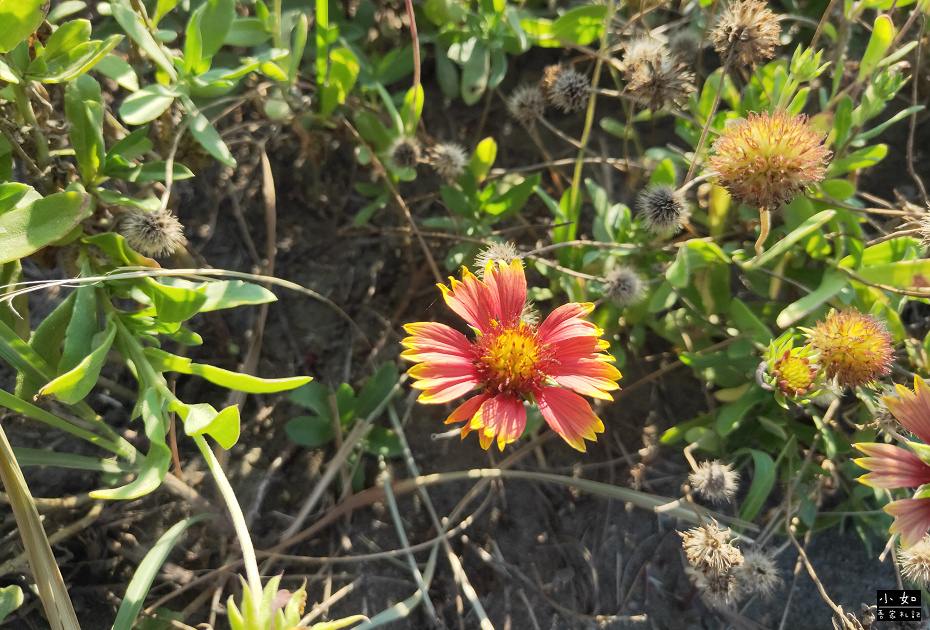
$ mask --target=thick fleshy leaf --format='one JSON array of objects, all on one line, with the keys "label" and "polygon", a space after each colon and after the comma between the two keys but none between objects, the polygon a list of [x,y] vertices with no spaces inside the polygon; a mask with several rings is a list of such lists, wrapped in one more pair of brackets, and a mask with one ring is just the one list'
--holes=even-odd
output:
[{"label": "thick fleshy leaf", "polygon": [[39,390],[40,395],[51,396],[67,404],[75,404],[85,398],[96,384],[101,370],[106,360],[106,356],[112,344],[116,334],[116,323],[110,319],[105,330],[95,335],[92,340],[90,353],[85,357],[73,368],[67,372],[57,377]]},{"label": "thick fleshy leaf", "polygon": [[160,372],[169,371],[200,376],[209,381],[227,388],[250,393],[274,393],[293,389],[309,382],[312,377],[293,377],[273,379],[266,379],[226,370],[207,364],[194,363],[190,359],[174,355],[154,347],[147,347],[144,351],[154,369]]},{"label": "thick fleshy leaf", "polygon": [[52,243],[61,239],[70,233],[80,221],[90,216],[93,209],[91,196],[85,193],[73,192],[64,192],[54,194],[14,208],[0,214],[0,264],[25,257]]}]

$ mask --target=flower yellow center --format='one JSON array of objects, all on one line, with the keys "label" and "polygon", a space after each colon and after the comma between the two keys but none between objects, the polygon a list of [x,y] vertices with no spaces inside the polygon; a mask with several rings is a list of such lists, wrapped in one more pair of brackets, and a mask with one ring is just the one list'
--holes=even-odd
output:
[{"label": "flower yellow center", "polygon": [[784,392],[790,395],[802,394],[808,391],[813,383],[812,370],[809,361],[804,358],[790,355],[786,352],[786,356],[778,360],[775,365],[777,377],[779,380],[779,384]]},{"label": "flower yellow center", "polygon": [[521,323],[516,327],[503,329],[495,333],[488,334],[478,348],[476,364],[488,391],[496,393],[512,393],[524,395],[531,393],[534,385],[541,384],[546,378],[542,369],[548,358],[546,348],[537,342],[534,328]]}]

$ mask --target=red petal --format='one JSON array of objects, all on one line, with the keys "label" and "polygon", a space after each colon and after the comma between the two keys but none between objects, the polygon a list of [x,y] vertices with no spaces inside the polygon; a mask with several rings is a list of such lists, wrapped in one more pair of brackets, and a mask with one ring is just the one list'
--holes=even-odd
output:
[{"label": "red petal", "polygon": [[872,472],[857,478],[861,482],[870,486],[890,489],[906,487],[918,487],[926,483],[930,483],[930,467],[912,452],[903,448],[890,444],[868,443],[855,444],[855,447],[870,457],[854,459],[855,463],[861,467]]},{"label": "red petal", "polygon": [[539,327],[538,337],[541,343],[548,344],[556,344],[579,337],[596,337],[601,334],[601,330],[591,323],[580,318],[589,313],[593,310],[593,303],[569,303],[554,310]]},{"label": "red petal", "polygon": [[583,439],[596,440],[596,433],[603,432],[604,426],[600,419],[594,414],[586,400],[574,393],[567,390],[554,387],[544,387],[535,392],[535,397],[544,418],[552,429],[558,433],[569,445],[583,453],[587,450]]},{"label": "red petal", "polygon": [[439,285],[447,305],[470,325],[483,333],[489,332],[493,312],[494,301],[489,288],[463,267],[463,278],[462,283],[450,277],[451,288]]},{"label": "red petal", "polygon": [[888,504],[884,509],[887,513],[895,517],[893,524],[889,529],[889,533],[901,533],[901,548],[908,548],[920,541],[930,528],[930,497],[920,499],[901,499]]},{"label": "red petal", "polygon": [[526,304],[527,292],[527,286],[522,263],[519,259],[515,259],[508,267],[502,267],[495,263],[489,263],[485,275],[485,282],[490,290],[491,295],[495,303],[494,314],[500,323],[509,324],[518,320]]},{"label": "red petal", "polygon": [[480,429],[480,441],[483,448],[487,449],[496,436],[498,447],[503,450],[505,445],[518,439],[524,430],[526,422],[526,411],[521,399],[511,395],[501,394],[487,399],[482,405],[478,412],[472,419],[469,425],[471,429]]},{"label": "red petal", "polygon": [[400,355],[405,359],[415,362],[423,362],[441,360],[456,356],[470,360],[472,353],[472,344],[463,334],[441,323],[429,322],[421,322],[404,325],[404,330],[412,336],[402,339],[402,345],[407,349]]},{"label": "red petal", "polygon": [[930,444],[930,386],[918,376],[915,380],[915,388],[913,392],[898,384],[897,389],[900,399],[889,397],[882,398],[889,410],[899,421],[904,427],[916,435],[925,443]]}]

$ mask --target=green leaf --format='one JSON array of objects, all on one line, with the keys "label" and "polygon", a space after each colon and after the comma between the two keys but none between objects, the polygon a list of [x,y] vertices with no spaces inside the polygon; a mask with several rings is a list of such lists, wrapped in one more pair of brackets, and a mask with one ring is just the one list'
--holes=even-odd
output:
[{"label": "green leaf", "polygon": [[92,209],[92,197],[86,193],[72,192],[63,192],[54,194],[0,214],[0,264],[25,257],[52,243],[61,239],[70,233],[80,221],[90,216]]},{"label": "green leaf", "polygon": [[201,307],[207,300],[207,296],[201,291],[188,289],[161,284],[150,278],[145,278],[137,286],[144,294],[150,298],[153,307],[159,318],[165,322],[183,322],[199,312]]},{"label": "green leaf", "polygon": [[[422,85],[418,85],[415,91],[412,87],[406,93],[400,113],[401,119],[403,120],[405,133],[412,135],[416,130],[422,111],[424,103],[424,93]],[[414,106],[414,98],[416,98],[416,102]]]},{"label": "green leaf", "polygon": [[254,305],[272,302],[277,299],[272,292],[258,285],[239,280],[221,281],[211,281],[199,283],[195,283],[179,278],[166,277],[162,280],[164,285],[193,290],[203,294],[207,299],[200,307],[199,312],[205,312],[237,307],[245,305]]},{"label": "green leaf", "polygon": [[130,0],[111,0],[110,5],[114,18],[126,33],[169,77],[173,81],[177,81],[177,74],[170,56],[165,50],[154,38],[139,15],[132,9]]},{"label": "green leaf", "polygon": [[16,610],[23,604],[24,600],[23,592],[19,586],[15,585],[0,588],[0,623],[12,612]]},{"label": "green leaf", "polygon": [[461,92],[462,100],[468,105],[473,105],[479,101],[487,89],[490,70],[490,52],[483,42],[476,41],[470,55],[463,65],[461,81]]},{"label": "green leaf", "polygon": [[182,95],[181,99],[191,118],[189,129],[192,135],[207,152],[223,164],[230,167],[236,167],[236,161],[232,156],[228,148],[214,127],[202,112],[198,110],[191,99]]},{"label": "green leaf", "polygon": [[330,388],[326,386],[319,381],[313,381],[295,390],[289,395],[289,399],[294,403],[314,411],[319,415],[327,418],[331,418],[331,413],[329,399],[333,392]]},{"label": "green leaf", "polygon": [[836,214],[836,210],[824,210],[809,218],[756,259],[744,263],[744,268],[750,268],[762,266],[771,261],[779,259],[798,241],[812,233],[825,223],[833,218]]},{"label": "green leaf", "polygon": [[510,217],[518,212],[524,207],[535,188],[541,182],[541,174],[537,173],[512,186],[503,193],[495,197],[493,201],[483,204],[482,211],[495,217],[499,220]]},{"label": "green leaf", "polygon": [[360,67],[359,60],[351,50],[343,47],[330,50],[330,65],[326,83],[320,90],[320,113],[324,116],[330,115],[338,105],[342,105],[356,83]]},{"label": "green leaf", "polygon": [[138,76],[132,66],[119,56],[113,54],[109,54],[99,60],[94,69],[98,72],[111,79],[121,86],[133,92],[139,90]]},{"label": "green leaf", "polygon": [[734,298],[730,305],[730,313],[738,329],[747,334],[755,341],[764,345],[768,345],[773,338],[772,334],[765,323],[760,320],[740,299]]},{"label": "green leaf", "polygon": [[813,311],[845,288],[850,281],[845,274],[831,269],[826,271],[818,287],[813,291],[785,308],[776,318],[776,324],[782,328],[786,328]]},{"label": "green leaf", "polygon": [[852,127],[852,122],[853,102],[851,98],[848,94],[844,94],[842,98],[838,101],[834,117],[833,130],[833,144],[837,147],[845,147],[849,139],[850,131]]},{"label": "green leaf", "polygon": [[121,35],[114,35],[103,41],[90,41],[69,49],[65,53],[50,60],[43,57],[37,58],[36,62],[43,61],[44,68],[40,67],[34,70],[31,65],[26,75],[28,79],[49,83],[57,83],[71,80],[91,69],[117,46],[123,38]]},{"label": "green leaf", "polygon": [[435,49],[436,78],[444,96],[451,100],[458,98],[460,92],[459,87],[460,83],[460,79],[457,66],[448,58],[446,51],[437,45]]},{"label": "green leaf", "polygon": [[51,396],[67,404],[75,404],[85,398],[96,384],[101,370],[106,361],[106,356],[113,342],[116,332],[116,324],[110,319],[105,330],[95,335],[92,340],[90,353],[85,357],[72,369],[56,378],[39,390],[39,394],[45,396]]},{"label": "green leaf", "polygon": [[40,57],[46,64],[55,59],[67,55],[69,51],[89,41],[92,30],[90,21],[85,19],[78,19],[60,25],[50,36],[47,41]]},{"label": "green leaf", "polygon": [[178,402],[174,402],[169,405],[170,410],[177,412],[184,421],[185,432],[189,435],[209,435],[223,448],[229,450],[238,441],[240,428],[240,420],[238,406],[232,405],[218,412],[210,404],[186,404]]},{"label": "green leaf", "polygon": [[148,137],[148,125],[136,129],[115,143],[110,149],[107,154],[107,158],[119,157],[123,158],[126,162],[130,162],[146,155],[153,147],[153,143]]},{"label": "green leaf", "polygon": [[249,375],[226,370],[207,364],[193,363],[190,359],[176,356],[154,347],[147,347],[144,351],[154,369],[159,372],[171,371],[180,373],[200,376],[209,381],[227,388],[250,393],[273,393],[289,390],[307,384],[312,377],[292,377],[273,379],[265,379]]},{"label": "green leaf", "polygon": [[676,259],[666,271],[666,278],[672,286],[681,289],[688,285],[690,279],[694,272],[707,266],[714,261],[729,262],[729,258],[716,244],[695,240],[688,242],[680,248]]},{"label": "green leaf", "polygon": [[160,116],[172,103],[180,93],[170,88],[157,84],[152,84],[138,91],[126,98],[120,106],[119,111],[121,118],[128,124],[140,124],[148,122]]},{"label": "green leaf", "polygon": [[36,31],[43,21],[49,5],[46,0],[0,0],[0,40],[0,53],[8,52]]},{"label": "green leaf", "polygon": [[586,46],[600,37],[608,9],[607,5],[585,5],[571,10],[559,17],[551,27],[551,37],[560,40],[564,40],[582,46]]},{"label": "green leaf", "polygon": [[33,449],[21,447],[14,447],[14,452],[20,466],[52,466],[62,468],[95,472],[123,474],[137,472],[137,466],[119,460],[98,458],[75,454],[52,451],[45,449]]},{"label": "green leaf", "polygon": [[328,416],[314,415],[295,416],[285,424],[285,430],[289,438],[296,444],[309,448],[316,448],[331,442],[334,438],[334,429],[332,420]]},{"label": "green leaf", "polygon": [[232,23],[224,41],[224,44],[231,46],[252,48],[260,45],[271,39],[271,34],[266,28],[262,20],[254,17],[244,17],[235,19]]},{"label": "green leaf", "polygon": [[922,288],[930,287],[930,259],[918,259],[885,264],[864,266],[855,271],[856,276],[868,282],[892,286],[903,289]]},{"label": "green leaf", "polygon": [[207,519],[210,515],[203,514],[187,518],[173,526],[161,536],[139,565],[127,587],[115,620],[113,626],[113,630],[131,630],[134,626],[137,618],[156,576],[167,559],[169,554],[183,534],[191,525]]},{"label": "green leaf", "polygon": [[88,75],[83,75],[67,83],[65,90],[65,113],[71,125],[69,135],[83,180],[88,183],[94,181],[99,171],[105,168],[105,151],[102,128],[104,115],[104,109],[100,86],[94,78]]},{"label": "green leaf", "polygon": [[361,418],[367,418],[383,402],[388,398],[399,380],[399,376],[396,364],[392,363],[386,363],[367,381],[358,394],[355,406],[355,415]]},{"label": "green leaf", "polygon": [[754,466],[753,480],[747,495],[743,501],[740,510],[740,519],[752,521],[764,505],[773,487],[775,479],[775,463],[768,454],[751,448]]},{"label": "green leaf", "polygon": [[758,387],[753,387],[749,392],[742,395],[739,399],[720,408],[717,415],[717,431],[721,436],[725,436],[737,428],[748,412],[768,396],[765,391]]},{"label": "green leaf", "polygon": [[158,263],[154,260],[137,253],[129,247],[122,235],[115,232],[105,232],[89,237],[85,237],[83,241],[95,246],[105,253],[116,266],[141,266],[155,268],[159,268]]},{"label": "green leaf", "polygon": [[[107,171],[107,175],[112,178],[132,182],[167,181],[167,161],[152,161],[140,165],[128,166],[112,166]],[[194,177],[193,173],[185,166],[175,161],[172,165],[172,180],[179,181]]]},{"label": "green leaf", "polygon": [[475,149],[470,162],[469,169],[473,174],[477,182],[483,182],[487,175],[496,158],[497,149],[497,145],[492,137],[487,137],[480,142]]},{"label": "green leaf", "polygon": [[93,337],[99,332],[96,297],[94,287],[87,285],[82,285],[75,290],[76,297],[67,329],[62,357],[58,365],[58,373],[62,374],[70,371],[79,365],[81,361],[91,353]]},{"label": "green leaf", "polygon": [[235,0],[208,0],[202,5],[203,11],[198,22],[198,26],[202,42],[202,54],[204,58],[213,57],[223,45],[235,17]]},{"label": "green leaf", "polygon": [[831,163],[827,171],[826,177],[836,177],[854,170],[868,168],[876,164],[885,158],[888,152],[888,146],[883,144],[879,144],[873,146],[862,148],[843,158],[838,159]]},{"label": "green leaf", "polygon": [[378,426],[371,426],[366,435],[359,442],[359,448],[365,452],[375,456],[388,457],[396,457],[403,453],[403,446],[401,441],[394,431]]},{"label": "green leaf", "polygon": [[871,36],[860,65],[857,82],[861,82],[870,77],[884,57],[895,36],[895,27],[890,15],[879,15],[874,22]]}]

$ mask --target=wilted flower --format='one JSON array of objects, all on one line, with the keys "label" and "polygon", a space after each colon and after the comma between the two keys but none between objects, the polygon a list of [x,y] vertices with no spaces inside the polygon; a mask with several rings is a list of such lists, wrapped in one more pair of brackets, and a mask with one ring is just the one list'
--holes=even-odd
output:
[{"label": "wilted flower", "polygon": [[803,115],[791,115],[779,109],[772,114],[765,112],[761,114],[750,113],[748,119],[741,119],[729,125],[713,144],[715,154],[710,161],[710,170],[736,201],[756,208],[773,210],[790,201],[810,184],[822,180],[825,172],[825,164],[831,153],[823,145],[825,135],[814,129]]},{"label": "wilted flower", "polygon": [[550,66],[546,71],[543,81],[543,91],[546,99],[557,107],[569,113],[582,109],[586,104],[591,88],[590,81],[587,76],[573,69],[560,66]]},{"label": "wilted flower", "polygon": [[605,296],[619,306],[626,307],[639,303],[645,295],[646,289],[644,281],[636,271],[628,267],[617,267],[607,274],[604,290]]},{"label": "wilted flower", "polygon": [[633,40],[626,48],[626,54],[622,65],[626,85],[624,91],[631,99],[649,108],[653,113],[662,109],[681,108],[685,106],[691,93],[695,91],[694,74],[680,58],[672,56],[663,44],[649,37]]},{"label": "wilted flower", "polygon": [[703,601],[709,606],[716,609],[729,607],[738,600],[741,594],[740,584],[734,570],[726,570],[707,573],[696,572],[692,574],[695,586],[700,592]]},{"label": "wilted flower", "polygon": [[925,535],[921,540],[912,546],[906,549],[900,549],[897,555],[897,560],[903,576],[912,583],[925,587],[930,583],[930,536]]},{"label": "wilted flower", "polygon": [[735,570],[736,575],[747,592],[758,594],[768,597],[783,583],[773,557],[765,552],[752,550],[743,553],[744,563]]},{"label": "wilted flower", "polygon": [[729,530],[721,530],[715,521],[713,524],[705,524],[684,532],[678,532],[683,540],[683,548],[690,564],[701,573],[708,574],[712,572],[724,572],[732,567],[742,565],[743,557],[739,549],[731,544],[728,539]]},{"label": "wilted flower", "polygon": [[820,322],[812,329],[802,329],[808,337],[808,344],[818,352],[817,360],[828,379],[836,378],[837,384],[841,386],[847,385],[852,388],[869,385],[890,372],[893,355],[890,335],[884,325],[873,316],[860,313],[852,308],[839,313],[832,309],[824,322]]},{"label": "wilted flower", "polygon": [[394,140],[389,150],[389,160],[397,167],[403,169],[415,168],[419,162],[420,154],[420,146],[416,139],[408,137],[402,136]]},{"label": "wilted flower", "polygon": [[926,497],[930,489],[930,438],[930,386],[921,377],[916,377],[913,391],[897,385],[898,399],[887,397],[883,399],[889,410],[903,427],[918,437],[922,442],[906,442],[910,450],[890,444],[870,443],[861,443],[853,445],[868,457],[854,460],[857,464],[871,472],[858,478],[860,482],[875,487],[891,489],[898,488],[916,488],[914,497],[896,500],[885,506],[885,511],[896,518],[889,532],[901,534],[901,548],[908,548],[918,543],[927,533],[930,528],[930,498]]},{"label": "wilted flower", "polygon": [[523,126],[530,128],[544,115],[546,100],[541,89],[536,85],[522,85],[515,90],[506,101],[508,112]]},{"label": "wilted flower", "polygon": [[724,12],[710,36],[715,49],[719,53],[724,64],[730,63],[731,68],[742,66],[753,67],[765,59],[770,59],[774,56],[781,29],[776,15],[768,9],[765,2],[758,0],[735,0]]},{"label": "wilted flower", "polygon": [[162,209],[153,212],[136,208],[129,210],[123,215],[120,230],[130,247],[134,250],[146,256],[161,256],[173,253],[187,242],[183,235],[183,227],[176,217],[168,210]]},{"label": "wilted flower", "polygon": [[666,237],[678,232],[690,216],[690,211],[683,193],[668,185],[655,185],[641,192],[637,199],[637,209],[643,220],[643,224],[645,228],[656,235]]},{"label": "wilted flower", "polygon": [[439,285],[447,305],[467,322],[477,335],[473,342],[459,332],[441,323],[423,322],[406,325],[403,358],[418,363],[407,371],[417,381],[413,387],[423,390],[418,401],[425,403],[447,403],[478,388],[480,393],[461,404],[448,418],[445,423],[465,422],[462,432],[463,437],[473,430],[478,430],[481,446],[486,449],[496,439],[500,449],[520,436],[527,422],[524,401],[535,402],[547,423],[570,445],[580,451],[585,451],[584,439],[593,440],[605,428],[581,394],[612,401],[609,391],[617,389],[620,372],[608,363],[613,358],[603,352],[610,344],[598,338],[602,331],[581,318],[593,310],[593,304],[570,303],[556,309],[538,326],[522,320],[527,298],[527,287],[522,262],[516,258],[508,266],[494,261],[487,263],[483,282],[464,268],[462,282],[451,279],[451,287]]},{"label": "wilted flower", "polygon": [[468,156],[466,151],[462,146],[452,143],[441,143],[432,148],[431,153],[431,164],[435,171],[444,179],[448,182],[452,182],[458,179],[462,174],[468,162]]},{"label": "wilted flower", "polygon": [[716,503],[727,501],[732,498],[738,486],[738,473],[732,470],[732,464],[724,464],[717,460],[701,462],[696,469],[689,474],[689,481],[696,494]]}]

